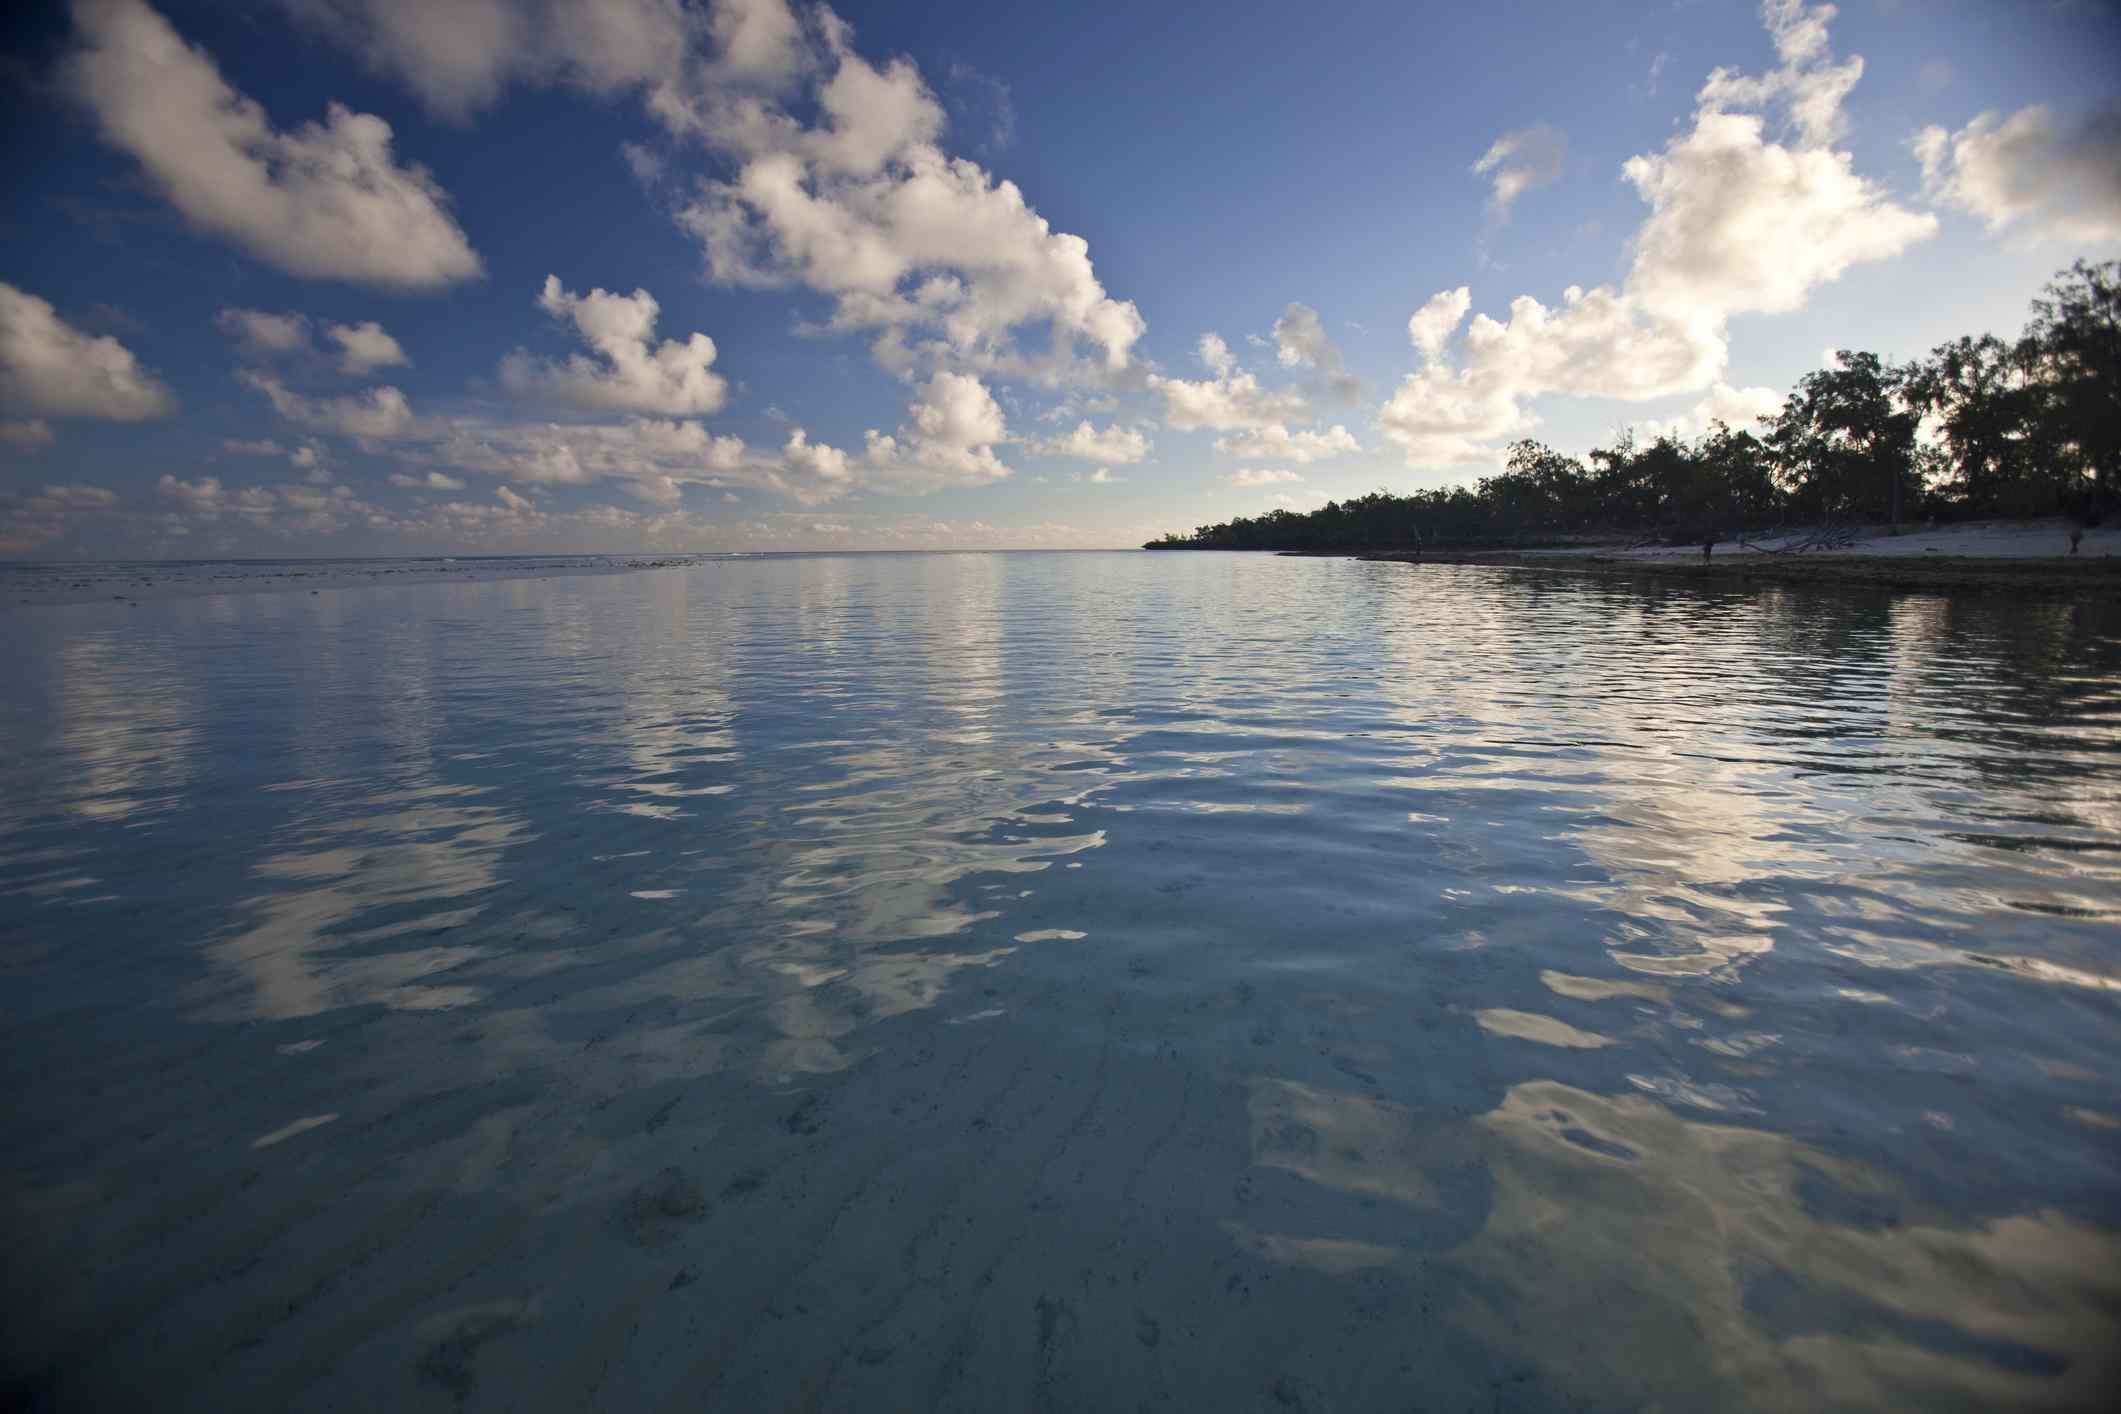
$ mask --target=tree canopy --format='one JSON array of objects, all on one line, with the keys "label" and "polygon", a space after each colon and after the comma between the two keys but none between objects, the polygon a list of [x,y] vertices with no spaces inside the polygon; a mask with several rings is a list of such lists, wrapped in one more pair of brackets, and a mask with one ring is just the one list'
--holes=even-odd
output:
[{"label": "tree canopy", "polygon": [[1576,459],[1529,439],[1512,445],[1501,470],[1464,486],[1396,494],[1383,490],[1302,512],[1282,509],[1166,536],[1149,548],[1320,549],[1519,544],[1600,531],[1699,543],[1789,522],[1899,521],[1905,517],[2070,514],[2095,522],[2109,510],[2121,465],[2121,262],[2078,262],[2048,283],[2021,338],[1962,337],[1900,366],[1864,350],[1840,350],[1832,367],[1809,373],[1756,431],[1715,424],[1697,439],[1660,436],[1643,445],[1630,434]]}]

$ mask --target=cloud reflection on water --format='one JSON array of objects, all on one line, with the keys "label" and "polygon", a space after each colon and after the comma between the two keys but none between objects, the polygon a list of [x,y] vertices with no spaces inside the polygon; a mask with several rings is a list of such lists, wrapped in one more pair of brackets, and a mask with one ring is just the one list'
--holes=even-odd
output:
[{"label": "cloud reflection on water", "polygon": [[[0,905],[61,942],[8,952],[20,1018],[82,1017],[83,1048],[181,1030],[182,1127],[328,1181],[390,1135],[387,1178],[494,1201],[525,1224],[585,1213],[584,1251],[612,1238],[603,1204],[665,1165],[734,1153],[727,1206],[786,1172],[785,1204],[855,1160],[902,1218],[873,1215],[877,1251],[988,1223],[986,1182],[1039,1176],[1008,1221],[1160,1235],[1174,1269],[1224,1282],[1241,1258],[1361,1289],[1384,1324],[1414,1326],[1423,1304],[1587,1402],[1619,1406],[2069,1404],[2098,1372],[2097,1313],[2116,1309],[2110,1074],[2117,987],[2104,901],[2121,880],[2116,632],[2075,610],[1852,595],[1708,594],[1488,571],[1267,560],[975,556],[766,560],[620,578],[147,607],[117,626],[84,609],[4,625],[27,667],[6,702],[58,746],[7,765]],[[837,1223],[784,1208],[795,1281],[860,1267]],[[1168,1139],[1190,1168],[1071,1180]],[[966,1262],[932,1258],[932,1300],[984,1309]],[[129,913],[44,910],[81,877]],[[1308,1313],[1261,1298],[1252,1344]],[[249,1044],[253,1021],[262,1069],[232,1080],[212,1066]],[[72,1122],[50,1116],[28,1138],[64,1153]],[[533,1243],[508,1280],[550,1285]],[[813,1131],[836,1093],[875,1101]],[[431,1151],[395,1136],[435,1113]],[[959,1165],[955,1186],[903,1177]],[[1150,1123],[1128,1107],[1175,1092]]]}]

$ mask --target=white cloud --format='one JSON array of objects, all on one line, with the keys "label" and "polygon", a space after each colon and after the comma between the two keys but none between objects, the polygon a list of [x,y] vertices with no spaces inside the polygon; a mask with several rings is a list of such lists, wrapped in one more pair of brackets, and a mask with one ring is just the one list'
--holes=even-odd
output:
[{"label": "white cloud", "polygon": [[1492,188],[1488,209],[1491,221],[1498,225],[1507,222],[1513,204],[1525,192],[1551,183],[1561,176],[1566,153],[1565,134],[1544,122],[1500,136],[1470,170],[1477,175],[1492,175]]},{"label": "white cloud", "polygon": [[496,499],[509,509],[521,511],[531,509],[534,503],[527,498],[518,494],[505,485],[496,488]]},{"label": "white cloud", "polygon": [[1693,407],[1671,418],[1646,420],[1636,425],[1637,432],[1646,440],[1667,437],[1684,440],[1706,433],[1714,423],[1720,422],[1732,430],[1759,433],[1759,418],[1779,414],[1784,404],[1784,394],[1764,386],[1734,388],[1719,380],[1712,385],[1708,395]]},{"label": "white cloud", "polygon": [[1307,464],[1341,454],[1361,452],[1361,447],[1343,425],[1337,424],[1323,431],[1303,429],[1292,431],[1282,424],[1270,424],[1263,427],[1243,431],[1217,440],[1215,446],[1217,450],[1242,459],[1272,459]]},{"label": "white cloud", "polygon": [[1230,484],[1239,488],[1254,488],[1280,484],[1300,483],[1304,478],[1292,470],[1270,468],[1244,468],[1227,478]]},{"label": "white cloud", "polygon": [[389,440],[411,431],[414,421],[410,407],[401,390],[390,386],[370,388],[357,395],[318,398],[296,393],[272,375],[246,369],[236,372],[236,381],[265,396],[282,419],[312,430],[363,440]]},{"label": "white cloud", "polygon": [[1450,338],[1470,310],[1470,289],[1465,285],[1433,295],[1408,321],[1410,340],[1429,362],[1439,361]]},{"label": "white cloud", "polygon": [[[788,101],[707,92],[665,115],[723,153],[737,168],[727,180],[707,181],[679,215],[680,224],[701,243],[712,279],[741,286],[804,286],[833,298],[832,331],[877,330],[877,357],[896,372],[943,368],[1035,376],[1051,381],[1085,374],[1073,361],[1076,344],[1088,344],[1106,374],[1125,369],[1145,326],[1133,303],[1111,300],[1095,275],[1084,240],[1052,229],[1015,185],[940,149],[944,111],[912,63],[901,59],[878,68],[851,50],[847,28],[822,10],[802,69],[807,81]],[[1054,336],[1049,354],[1027,359],[1013,345],[1014,330],[1043,324]]]},{"label": "white cloud", "polygon": [[1152,445],[1150,440],[1140,429],[1114,424],[1100,431],[1089,420],[1081,420],[1069,434],[1039,443],[1036,450],[1049,455],[1065,456],[1091,462],[1134,464],[1146,459]]},{"label": "white cloud", "polygon": [[460,479],[438,472],[430,471],[422,475],[403,473],[392,473],[388,479],[391,485],[408,489],[453,492],[463,490],[466,483]]},{"label": "white cloud", "polygon": [[284,457],[293,468],[304,472],[305,481],[313,485],[328,485],[333,478],[321,449],[311,440],[290,448],[273,439],[224,439],[221,445],[223,451],[236,455],[249,456]]},{"label": "white cloud", "polygon": [[752,449],[736,436],[711,434],[697,421],[638,418],[617,424],[513,423],[461,418],[420,425],[393,447],[400,458],[452,473],[471,473],[536,485],[609,483],[642,500],[661,505],[677,505],[688,486],[722,489],[741,487],[784,496],[804,504],[817,504],[852,491],[860,479],[846,452],[811,440],[801,428],[794,429],[779,452]]},{"label": "white cloud", "polygon": [[442,4],[417,0],[281,0],[290,13],[355,50],[369,65],[403,79],[433,111],[458,120],[493,102],[511,81],[562,82],[603,95],[646,84],[674,82],[682,71],[685,53],[701,24],[693,12],[668,0],[600,0],[596,3],[553,3],[549,0],[451,0]]},{"label": "white cloud", "polygon": [[400,343],[373,320],[353,325],[333,324],[326,326],[325,335],[341,347],[337,365],[341,371],[351,376],[364,376],[377,368],[411,364]]},{"label": "white cloud", "polygon": [[217,510],[223,501],[223,488],[218,478],[206,477],[196,482],[182,481],[165,472],[159,480],[158,491],[161,496],[192,510]]},{"label": "white cloud", "polygon": [[1316,311],[1298,302],[1291,302],[1273,327],[1278,362],[1285,368],[1309,367],[1317,369],[1322,379],[1322,391],[1327,397],[1344,398],[1357,396],[1361,390],[1361,381],[1346,371],[1342,353],[1329,337]]},{"label": "white cloud", "polygon": [[1466,332],[1463,368],[1434,361],[1405,379],[1379,415],[1386,437],[1404,447],[1411,465],[1451,465],[1496,460],[1495,441],[1524,434],[1536,423],[1521,404],[1531,396],[1548,393],[1637,400],[1673,395],[1703,386],[1721,372],[1726,352],[1719,322],[1711,315],[1679,320],[1650,313],[1629,295],[1570,287],[1557,309],[1524,295],[1511,302],[1507,323],[1476,314]]},{"label": "white cloud", "polygon": [[35,450],[53,444],[55,436],[48,422],[42,419],[0,421],[0,443],[27,450]]},{"label": "white cloud", "polygon": [[[249,357],[265,360],[315,354],[318,348],[312,341],[313,322],[305,315],[293,311],[279,313],[229,306],[216,313],[215,325]],[[324,335],[338,347],[334,359],[340,372],[359,377],[381,367],[411,364],[402,347],[378,322],[371,320],[352,325],[335,323],[324,326]]]},{"label": "white cloud", "polygon": [[23,554],[100,522],[107,523],[123,515],[118,494],[106,488],[79,483],[47,484],[39,490],[16,492],[0,489],[0,554]]},{"label": "white cloud", "polygon": [[909,489],[930,489],[937,485],[979,485],[1011,475],[992,449],[1009,438],[1004,415],[991,393],[977,377],[940,371],[918,390],[908,410],[909,420],[894,437],[872,429],[866,433],[865,465],[886,480]]},{"label": "white cloud", "polygon": [[1146,385],[1164,400],[1165,421],[1178,430],[1262,428],[1272,424],[1309,420],[1309,400],[1297,389],[1267,390],[1252,375],[1241,370],[1225,341],[1213,332],[1203,335],[1198,344],[1199,357],[1213,376],[1207,380],[1181,380],[1150,373]]},{"label": "white cloud", "polygon": [[219,311],[215,318],[215,326],[253,357],[270,358],[307,351],[310,347],[310,322],[306,316],[291,312],[278,314],[254,309],[227,307]]},{"label": "white cloud", "polygon": [[501,363],[501,383],[519,396],[536,397],[565,406],[600,411],[622,411],[683,416],[718,412],[726,397],[726,380],[711,371],[718,353],[711,337],[695,332],[683,343],[667,339],[655,344],[659,304],[645,289],[628,296],[596,289],[583,296],[566,291],[556,276],[548,276],[537,304],[546,313],[571,325],[576,335],[594,351],[594,357],[575,353],[563,361],[538,359],[519,350]]},{"label": "white cloud", "polygon": [[1654,311],[1779,314],[1800,308],[1813,288],[1837,279],[1855,265],[1888,259],[1935,232],[1936,219],[1892,203],[1874,184],[1854,173],[1850,154],[1821,147],[1788,147],[1765,140],[1762,116],[1703,109],[1691,130],[1656,155],[1631,158],[1622,171],[1652,208],[1637,236],[1628,289]]},{"label": "white cloud", "polygon": [[[1537,424],[1524,403],[1546,393],[1643,401],[1707,387],[1721,375],[1727,360],[1726,320],[1735,314],[1784,312],[1800,307],[1811,291],[1860,264],[1889,258],[1935,231],[1935,218],[1905,210],[1853,170],[1850,156],[1827,145],[1842,131],[1841,102],[1862,71],[1861,59],[1835,64],[1826,29],[1832,6],[1807,7],[1799,0],[1768,0],[1762,13],[1783,64],[1761,79],[1716,69],[1701,89],[1693,124],[1657,153],[1632,158],[1622,172],[1651,208],[1635,238],[1633,265],[1622,289],[1569,287],[1558,309],[1523,295],[1512,302],[1507,323],[1476,315],[1466,330],[1461,366],[1446,364],[1442,353],[1471,300],[1465,289],[1438,294],[1410,320],[1409,333],[1425,359],[1380,410],[1381,426],[1415,466],[1492,462],[1500,439],[1521,435]],[[1796,138],[1788,144],[1768,140],[1762,114],[1734,110],[1773,104],[1786,112]]]},{"label": "white cloud", "polygon": [[1108,467],[1098,467],[1088,479],[1089,483],[1098,485],[1122,483],[1126,478],[1114,475]]},{"label": "white cloud", "polygon": [[1923,169],[1926,194],[1933,200],[1977,215],[1992,232],[2017,225],[2036,238],[2087,243],[2121,242],[2121,106],[2108,105],[2067,127],[2048,106],[2035,105],[2004,118],[1987,111],[1954,134],[1933,125],[1919,133],[1913,144]]},{"label": "white cloud", "polygon": [[143,0],[74,0],[77,46],[62,65],[63,86],[94,113],[105,141],[138,159],[151,182],[193,225],[290,274],[405,289],[432,288],[481,274],[481,263],[447,209],[447,196],[422,167],[399,165],[392,153],[392,129],[383,119],[330,103],[324,122],[279,132],[259,105],[228,86],[207,54],[189,45]]},{"label": "white cloud", "polygon": [[1519,391],[1504,379],[1472,370],[1457,372],[1441,365],[1432,365],[1406,377],[1380,411],[1380,422],[1386,437],[1403,447],[1409,466],[1446,466],[1499,460],[1494,441],[1522,430],[1527,419],[1518,402]]},{"label": "white cloud", "polygon": [[117,493],[107,488],[77,483],[47,485],[42,488],[41,498],[55,507],[77,510],[105,509],[117,505],[120,499]]},{"label": "white cloud", "polygon": [[1323,359],[1339,362],[1338,352],[1331,343],[1315,310],[1293,301],[1273,326],[1278,362],[1286,368],[1316,365]]},{"label": "white cloud", "polygon": [[811,503],[828,499],[853,485],[853,475],[846,452],[821,443],[811,443],[804,429],[796,428],[791,433],[781,452],[781,469],[768,476],[768,485]]},{"label": "white cloud", "polygon": [[1839,11],[1832,4],[1807,4],[1805,0],[1762,0],[1761,14],[1782,63],[1778,68],[1755,78],[1723,67],[1712,71],[1697,97],[1702,111],[1761,108],[1779,103],[1796,127],[1803,147],[1825,147],[1846,134],[1846,118],[1841,105],[1864,73],[1864,61],[1858,56],[1836,65],[1831,52],[1829,26]]},{"label": "white cloud", "polygon": [[60,319],[50,302],[0,282],[0,411],[35,418],[84,418],[128,422],[167,416],[177,405],[169,390],[139,364],[133,353],[112,336],[90,336]]}]

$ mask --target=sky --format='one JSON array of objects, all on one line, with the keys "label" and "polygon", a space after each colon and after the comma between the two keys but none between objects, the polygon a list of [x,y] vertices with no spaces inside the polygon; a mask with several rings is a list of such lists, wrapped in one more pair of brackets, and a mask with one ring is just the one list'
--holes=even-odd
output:
[{"label": "sky", "polygon": [[1362,4],[791,5],[782,0],[83,0],[14,6],[0,23],[0,556],[14,559],[1104,546],[1345,495],[1472,482],[1524,436],[1574,454],[1615,439],[1747,425],[1839,347],[1910,359],[1961,333],[2016,334],[2042,284],[2073,260],[2121,254],[2121,8],[2091,0],[1919,0]]}]

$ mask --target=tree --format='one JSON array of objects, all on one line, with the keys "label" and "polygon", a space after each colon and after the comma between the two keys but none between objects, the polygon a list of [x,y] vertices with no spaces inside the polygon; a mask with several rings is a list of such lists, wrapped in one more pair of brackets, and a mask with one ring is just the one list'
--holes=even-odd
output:
[{"label": "tree", "polygon": [[2111,507],[2115,478],[2121,475],[2121,262],[2094,264],[2081,260],[2046,286],[2043,296],[2032,303],[2033,319],[2026,332],[2028,357],[2053,395],[2049,413],[2060,441],[2077,456],[2092,474],[2092,512],[2098,515]]},{"label": "tree", "polygon": [[1775,420],[1767,440],[1787,481],[1805,507],[1829,518],[1884,513],[1897,525],[1904,500],[1910,499],[1916,417],[1899,394],[1903,375],[1871,353],[1841,350],[1836,367],[1807,374]]},{"label": "tree", "polygon": [[2051,510],[2055,483],[2037,455],[2041,441],[2034,433],[2045,390],[2028,373],[2027,364],[2014,349],[1991,335],[1977,339],[1965,337],[1936,348],[1928,359],[1905,370],[1904,389],[1910,407],[1937,420],[1948,454],[1947,487],[1967,509],[1977,512],[2025,512]]}]

